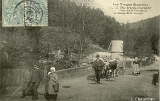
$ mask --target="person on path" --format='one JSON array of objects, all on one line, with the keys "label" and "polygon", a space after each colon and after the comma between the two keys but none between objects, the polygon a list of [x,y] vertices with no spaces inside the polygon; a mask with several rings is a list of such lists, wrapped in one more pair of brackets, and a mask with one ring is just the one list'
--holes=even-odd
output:
[{"label": "person on path", "polygon": [[39,86],[40,82],[42,79],[42,74],[38,67],[38,65],[34,65],[34,69],[32,70],[30,84],[31,82],[32,87],[33,97],[32,98],[33,100],[37,100],[38,98],[38,94],[37,90]]},{"label": "person on path", "polygon": [[24,97],[28,94],[25,93],[29,90],[28,88],[30,87],[30,83],[29,82],[31,78],[31,71],[28,69],[27,69],[24,75],[24,81],[22,85],[22,96],[21,94],[20,98],[26,98]]},{"label": "person on path", "polygon": [[135,57],[135,60],[133,62],[133,73],[131,73],[137,76],[140,75],[140,70],[139,69],[140,65],[140,61],[138,61],[138,57]]},{"label": "person on path", "polygon": [[97,83],[100,83],[100,79],[101,73],[105,64],[104,61],[103,62],[100,58],[100,55],[97,54],[96,57],[97,58],[93,63],[93,67],[95,71],[95,75],[96,77]]},{"label": "person on path", "polygon": [[45,95],[44,95],[47,100],[50,101],[56,101],[58,96],[59,89],[58,76],[55,72],[55,67],[51,67],[50,70],[50,72],[48,72],[48,77],[47,75],[48,79],[45,89],[46,93]]}]

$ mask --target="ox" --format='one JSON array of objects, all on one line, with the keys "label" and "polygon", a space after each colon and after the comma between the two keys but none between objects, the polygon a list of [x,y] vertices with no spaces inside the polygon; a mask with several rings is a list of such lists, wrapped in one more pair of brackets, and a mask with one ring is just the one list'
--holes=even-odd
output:
[{"label": "ox", "polygon": [[124,75],[125,70],[124,72],[125,69],[124,68],[123,61],[115,60],[110,60],[108,63],[106,60],[105,65],[102,71],[102,75],[107,77],[108,79],[108,76],[114,77],[118,77],[120,71],[122,71],[123,75]]},{"label": "ox", "polygon": [[113,77],[117,76],[118,78],[118,74],[117,65],[118,64],[117,61],[110,61],[109,64],[109,70],[112,71],[108,73],[111,73],[108,75],[111,75]]}]

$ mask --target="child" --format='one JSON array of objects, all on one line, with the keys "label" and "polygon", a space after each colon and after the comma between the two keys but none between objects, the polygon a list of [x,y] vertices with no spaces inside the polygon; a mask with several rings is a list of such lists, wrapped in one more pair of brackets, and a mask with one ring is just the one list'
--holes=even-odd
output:
[{"label": "child", "polygon": [[58,93],[59,89],[58,77],[56,73],[55,74],[55,69],[56,68],[52,67],[51,66],[50,71],[48,74],[48,81],[46,85],[46,89],[45,87],[46,93],[45,97],[48,101],[52,100],[53,101],[57,100]]}]

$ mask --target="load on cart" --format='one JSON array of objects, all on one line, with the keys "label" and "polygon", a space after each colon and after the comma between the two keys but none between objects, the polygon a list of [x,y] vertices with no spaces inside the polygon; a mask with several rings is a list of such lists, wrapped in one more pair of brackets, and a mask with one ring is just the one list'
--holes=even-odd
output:
[{"label": "load on cart", "polygon": [[112,40],[109,46],[108,51],[110,54],[109,58],[107,55],[106,57],[105,61],[104,59],[105,64],[104,68],[102,72],[102,75],[107,76],[115,77],[117,76],[118,78],[119,72],[122,72],[123,75],[125,71],[125,61],[123,57],[123,41],[121,40]]}]

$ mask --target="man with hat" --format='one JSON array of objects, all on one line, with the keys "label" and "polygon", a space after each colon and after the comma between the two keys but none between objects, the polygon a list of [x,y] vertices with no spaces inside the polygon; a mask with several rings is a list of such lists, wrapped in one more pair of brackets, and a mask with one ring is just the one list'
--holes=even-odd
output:
[{"label": "man with hat", "polygon": [[42,80],[42,75],[40,74],[42,74],[38,67],[38,65],[34,65],[34,69],[32,70],[30,82],[32,86],[33,97],[32,98],[33,100],[37,100],[38,98],[38,94],[37,90],[41,80]]},{"label": "man with hat", "polygon": [[97,59],[94,61],[93,65],[93,69],[94,67],[96,77],[97,83],[100,83],[100,76],[103,69],[103,67],[105,64],[101,58],[100,60],[100,55],[97,54],[96,57]]}]

